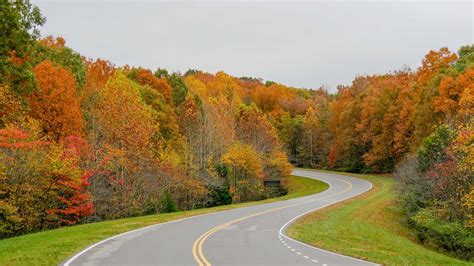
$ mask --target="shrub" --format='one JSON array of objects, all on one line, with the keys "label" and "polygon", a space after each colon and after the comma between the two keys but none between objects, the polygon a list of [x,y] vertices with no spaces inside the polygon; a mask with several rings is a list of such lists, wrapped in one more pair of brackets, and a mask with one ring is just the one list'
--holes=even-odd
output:
[{"label": "shrub", "polygon": [[170,193],[163,193],[165,194],[161,197],[159,205],[159,209],[161,213],[168,213],[175,212],[179,211],[179,210],[176,204],[172,198]]},{"label": "shrub", "polygon": [[229,190],[229,186],[230,185],[227,184],[223,185],[211,185],[210,188],[210,201],[208,206],[210,207],[214,206],[227,205],[232,203],[232,195]]},{"label": "shrub", "polygon": [[461,258],[468,260],[474,259],[474,232],[465,227],[460,222],[447,222],[436,215],[435,212],[429,209],[423,209],[410,219],[417,231],[418,238],[424,243],[429,245],[452,253]]}]

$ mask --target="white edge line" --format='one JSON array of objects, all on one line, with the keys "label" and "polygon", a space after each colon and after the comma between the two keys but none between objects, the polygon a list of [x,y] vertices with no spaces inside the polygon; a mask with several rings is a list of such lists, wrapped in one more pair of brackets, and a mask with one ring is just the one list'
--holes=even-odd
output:
[{"label": "white edge line", "polygon": [[[279,234],[287,239],[300,244],[304,246],[318,250],[327,253],[347,258],[359,261],[366,263],[370,263],[374,265],[380,265],[375,263],[360,259],[333,252],[312,246],[297,240],[289,237],[284,232],[288,226],[296,220],[305,215],[310,213],[324,208],[337,203],[342,201],[337,201],[338,202],[333,202],[308,211],[293,218],[282,226],[279,231]],[[370,186],[367,190],[363,191],[343,200],[344,201],[352,198],[367,192],[371,190],[373,187],[372,183],[366,180],[358,178],[356,179],[362,180],[370,184]],[[326,173],[320,172],[301,169],[297,169],[295,170],[317,173],[324,175]],[[329,175],[325,177],[331,178]],[[355,178],[354,176],[350,178]],[[312,178],[307,176],[305,177]],[[321,181],[323,180],[317,179]]]},{"label": "white edge line", "polygon": [[[183,218],[166,222],[154,224],[121,233],[102,240],[87,247],[83,249],[68,259],[64,262],[58,265],[69,266],[75,260],[82,255],[95,247],[100,245],[108,241],[124,235],[151,228],[163,225],[182,221],[199,217],[209,215],[231,211],[235,210],[240,208],[235,208],[231,209],[212,212]],[[258,207],[268,204],[278,203],[282,201],[274,201],[274,202],[266,203],[243,207],[243,208]],[[297,198],[292,199],[284,200],[283,201],[295,200],[315,195],[313,194]],[[329,191],[332,187],[329,183],[329,188],[324,191]],[[295,168],[293,171],[301,169]]]}]

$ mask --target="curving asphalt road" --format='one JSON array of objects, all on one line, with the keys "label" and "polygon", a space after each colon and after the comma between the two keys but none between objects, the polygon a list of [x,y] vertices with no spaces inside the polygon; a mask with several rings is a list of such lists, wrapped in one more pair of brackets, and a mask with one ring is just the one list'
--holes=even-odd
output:
[{"label": "curving asphalt road", "polygon": [[300,198],[255,206],[248,207],[191,217],[171,222],[159,224],[132,231],[107,239],[87,248],[66,261],[62,265],[211,265],[356,265],[373,265],[375,264],[312,247],[287,237],[285,231],[289,224],[297,218],[307,213],[358,195],[371,189],[372,185],[368,181],[341,175],[297,169],[292,174],[320,180],[330,184],[330,188],[324,192]]}]

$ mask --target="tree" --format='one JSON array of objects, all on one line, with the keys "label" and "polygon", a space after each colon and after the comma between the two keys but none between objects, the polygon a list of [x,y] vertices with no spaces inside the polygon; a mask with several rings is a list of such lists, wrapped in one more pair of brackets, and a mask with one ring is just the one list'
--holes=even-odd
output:
[{"label": "tree", "polygon": [[348,87],[338,87],[338,99],[329,105],[329,113],[328,124],[332,139],[328,156],[328,163],[329,167],[346,171],[352,171],[357,172],[364,171],[365,167],[361,156],[366,152],[367,148],[362,142],[358,133],[354,128],[360,122],[361,106],[363,100],[364,92],[367,87],[369,81],[369,77],[358,77],[353,82],[352,86]]},{"label": "tree", "polygon": [[[99,59],[95,61],[85,61],[86,69],[86,75],[84,85],[80,93],[80,97],[81,107],[84,113],[85,120],[86,124],[86,130],[88,135],[94,135],[98,134],[97,122],[95,119],[95,108],[99,99],[99,93],[105,86],[110,77],[113,76],[115,70],[113,65],[110,62]],[[91,138],[94,136],[90,136],[90,140]]]},{"label": "tree", "polygon": [[[206,179],[211,183],[220,183],[218,175],[215,168],[219,163],[220,158],[227,148],[235,139],[235,106],[239,101],[238,95],[234,92],[227,88],[227,86],[238,86],[228,75],[222,73],[215,79],[207,75],[195,77],[194,74],[186,77],[185,83],[189,91],[190,95],[182,105],[180,113],[180,124],[189,144],[191,151],[192,159],[197,167],[198,173],[200,177]],[[205,79],[206,83],[201,81],[200,78]]]},{"label": "tree", "polygon": [[275,129],[266,118],[264,113],[262,112],[254,105],[247,106],[241,105],[238,111],[236,121],[236,133],[241,142],[252,146],[258,153],[269,153],[280,146]]},{"label": "tree", "polygon": [[77,88],[81,89],[84,83],[85,79],[85,71],[83,59],[81,55],[65,45],[66,43],[65,38],[49,36],[38,41],[35,47],[32,52],[30,60],[32,64],[37,64],[48,59],[56,65],[59,65],[66,69],[72,73],[76,79]]},{"label": "tree", "polygon": [[45,19],[41,14],[39,8],[33,5],[27,0],[9,1],[3,0],[0,5],[0,12],[2,15],[2,22],[0,25],[0,84],[7,84],[15,92],[19,94],[26,95],[30,93],[34,88],[33,75],[31,71],[31,66],[27,59],[36,40],[39,36],[39,32],[38,27],[44,24]]},{"label": "tree", "polygon": [[290,161],[295,164],[299,162],[299,154],[302,148],[303,134],[303,117],[300,115],[293,117],[286,111],[280,118],[280,120],[277,126],[279,139],[285,147]]},{"label": "tree", "polygon": [[135,83],[131,81],[120,71],[116,71],[106,84],[103,90],[99,91],[99,99],[97,103],[97,115],[98,123],[100,123],[103,136],[106,141],[119,149],[128,150],[132,153],[136,151],[146,152],[143,150],[149,148],[151,138],[156,129],[156,126],[153,121],[151,110],[143,102],[141,98],[139,86]]},{"label": "tree", "polygon": [[[399,106],[397,99],[404,88],[408,87],[411,80],[411,76],[408,72],[400,71],[392,74],[378,77],[372,77],[366,91],[366,95],[362,104],[361,115],[361,119],[356,128],[361,137],[362,142],[368,146],[368,151],[363,155],[364,163],[374,171],[379,172],[392,172],[396,163],[400,160],[402,155],[395,150],[395,132],[393,129],[397,127],[401,121],[399,119],[402,106]],[[406,132],[399,132],[400,135]]]},{"label": "tree", "polygon": [[96,122],[97,132],[91,135],[95,148],[95,160],[91,168],[95,170],[91,179],[91,192],[94,196],[94,203],[97,207],[95,215],[104,218],[117,218],[143,212],[145,204],[154,197],[158,197],[153,192],[156,187],[157,178],[156,174],[157,162],[153,156],[152,138],[158,129],[153,118],[153,111],[142,101],[140,93],[140,86],[126,77],[121,71],[115,71],[113,75],[109,78],[104,88],[98,91],[98,98],[93,108],[92,119]]},{"label": "tree", "polygon": [[268,155],[264,163],[264,168],[265,178],[271,180],[280,180],[282,186],[285,186],[291,173],[292,165],[288,161],[287,155],[281,151],[276,151]]},{"label": "tree", "polygon": [[[433,103],[435,111],[441,112],[445,115],[448,120],[453,121],[459,120],[464,121],[468,118],[462,115],[459,118],[457,117],[458,111],[461,107],[460,104],[461,96],[466,95],[471,92],[470,91],[474,91],[474,69],[469,68],[463,73],[454,78],[450,76],[445,77],[439,84],[439,96],[434,97]],[[464,90],[469,90],[465,95]]]},{"label": "tree", "polygon": [[51,61],[47,60],[35,66],[34,71],[39,88],[39,90],[32,95],[30,99],[31,115],[40,121],[44,134],[56,141],[71,135],[83,136],[84,123],[82,111],[80,107],[76,90],[75,80],[72,74],[67,70],[59,66],[54,65]]},{"label": "tree", "polygon": [[234,202],[239,202],[248,201],[253,199],[257,199],[263,195],[263,167],[262,162],[257,152],[249,145],[237,143],[230,147],[226,153],[222,155],[221,162],[230,169],[229,178],[230,176],[231,191],[234,192]]},{"label": "tree", "polygon": [[317,111],[311,107],[309,107],[303,119],[303,133],[300,157],[304,164],[313,167],[323,167],[327,165],[327,158],[329,151],[329,134],[327,125],[328,113],[327,103],[320,105]]},{"label": "tree", "polygon": [[184,102],[188,94],[188,89],[186,86],[180,73],[174,73],[170,75],[166,69],[162,69],[158,68],[155,72],[154,75],[159,78],[161,79],[166,78],[168,82],[172,88],[172,101],[175,107],[180,106],[182,102]]},{"label": "tree", "polygon": [[419,83],[426,83],[442,70],[452,65],[458,58],[456,54],[451,52],[448,48],[444,47],[439,49],[439,51],[435,51],[431,50],[428,54],[426,54],[422,62],[422,66],[418,69],[417,74],[417,78]]},{"label": "tree", "polygon": [[129,74],[128,74],[130,78],[143,85],[147,85],[158,92],[163,95],[167,103],[171,103],[172,99],[172,89],[168,82],[166,78],[157,78],[150,70],[142,68],[138,68],[136,69],[132,69]]},{"label": "tree", "polygon": [[433,99],[438,95],[439,91],[438,87],[441,81],[449,71],[449,69],[454,63],[457,58],[457,55],[451,52],[446,48],[441,48],[438,52],[430,51],[423,60],[422,66],[419,68],[415,74],[416,83],[414,87],[413,95],[414,107],[411,116],[412,123],[414,126],[413,134],[410,145],[416,149],[420,144],[423,138],[430,134],[438,123],[442,120],[442,115],[434,110]]}]

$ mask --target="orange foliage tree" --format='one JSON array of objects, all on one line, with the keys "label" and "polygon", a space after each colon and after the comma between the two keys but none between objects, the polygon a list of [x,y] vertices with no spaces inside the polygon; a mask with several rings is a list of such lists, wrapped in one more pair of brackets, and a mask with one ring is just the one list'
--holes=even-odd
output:
[{"label": "orange foliage tree", "polygon": [[84,123],[83,114],[78,99],[74,76],[67,70],[59,66],[54,65],[51,61],[46,60],[35,66],[34,71],[38,85],[38,91],[33,94],[30,98],[31,115],[40,121],[44,134],[57,141],[71,135],[83,136]]}]

